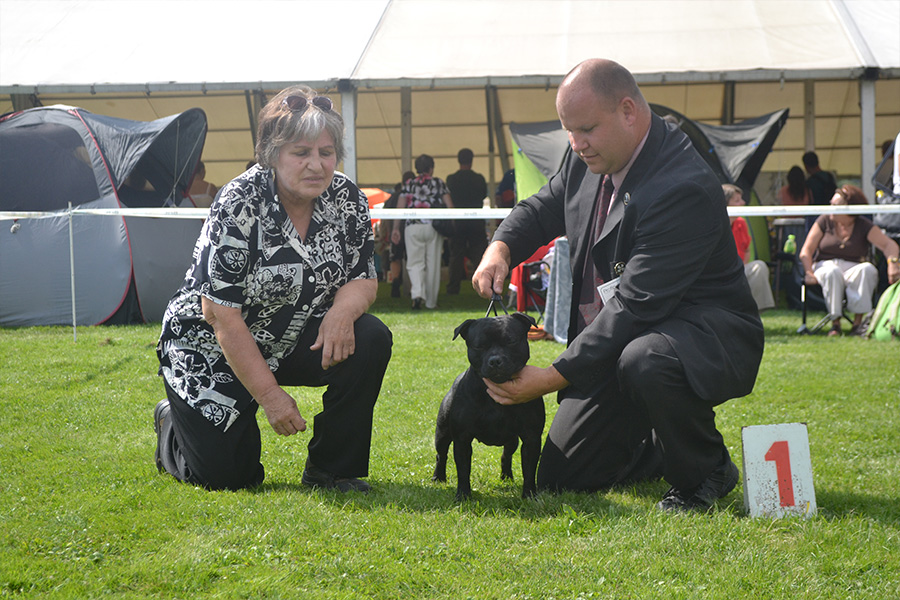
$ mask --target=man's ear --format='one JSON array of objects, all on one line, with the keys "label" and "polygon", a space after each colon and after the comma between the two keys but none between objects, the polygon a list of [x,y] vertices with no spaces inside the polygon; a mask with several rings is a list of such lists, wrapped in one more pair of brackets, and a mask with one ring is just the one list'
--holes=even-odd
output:
[{"label": "man's ear", "polygon": [[619,102],[619,109],[621,112],[625,123],[630,126],[634,124],[637,118],[637,107],[632,97],[626,96]]}]

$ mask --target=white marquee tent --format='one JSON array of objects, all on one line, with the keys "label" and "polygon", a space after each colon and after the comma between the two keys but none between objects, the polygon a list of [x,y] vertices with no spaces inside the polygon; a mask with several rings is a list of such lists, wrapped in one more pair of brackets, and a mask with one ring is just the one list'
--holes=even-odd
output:
[{"label": "white marquee tent", "polygon": [[789,107],[791,116],[762,170],[783,175],[807,149],[816,149],[825,168],[868,182],[880,155],[877,146],[900,131],[900,0],[268,0],[96,1],[0,0],[0,112],[58,103],[81,106],[95,113],[146,121],[200,106],[207,114],[210,127],[203,156],[210,180],[222,183],[241,171],[252,157],[255,113],[268,96],[289,84],[303,82],[332,95],[348,122],[348,157],[343,168],[365,186],[391,185],[419,152],[436,156],[438,176],[455,171],[455,152],[465,145],[476,151],[476,167],[496,183],[510,162],[508,123],[553,120],[555,88],[566,72],[585,57],[600,56],[616,60],[634,72],[648,100],[710,124],[725,124]]}]

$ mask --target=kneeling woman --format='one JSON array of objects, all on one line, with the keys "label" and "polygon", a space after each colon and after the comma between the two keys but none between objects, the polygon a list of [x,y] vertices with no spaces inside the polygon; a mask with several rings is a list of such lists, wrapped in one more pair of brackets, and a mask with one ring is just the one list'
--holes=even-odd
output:
[{"label": "kneeling woman", "polygon": [[390,356],[392,341],[388,327],[366,312],[375,298],[377,285],[368,201],[353,182],[334,169],[343,156],[343,122],[329,99],[302,85],[282,90],[260,111],[256,151],[258,163],[226,185],[213,204],[193,252],[193,260],[182,286],[167,306],[157,351],[168,399],[156,405],[157,467],[183,481],[213,489],[239,489],[258,485],[264,478],[256,410],[261,405],[272,428],[285,437],[307,430],[295,400],[280,386],[325,386],[322,412],[316,416],[302,482],[308,486],[368,492],[369,485],[359,478],[367,476],[373,412]]}]

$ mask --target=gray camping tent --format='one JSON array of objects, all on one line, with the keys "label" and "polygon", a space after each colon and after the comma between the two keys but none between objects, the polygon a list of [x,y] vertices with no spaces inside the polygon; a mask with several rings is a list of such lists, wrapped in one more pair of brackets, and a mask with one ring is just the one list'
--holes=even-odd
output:
[{"label": "gray camping tent", "polygon": [[[694,121],[668,107],[651,103],[652,110],[658,115],[672,118],[691,140],[693,145],[714,171],[722,183],[733,183],[747,190],[751,189],[765,159],[788,118],[789,110],[783,109],[731,125],[716,126]],[[546,179],[556,173],[563,161],[569,146],[567,136],[559,120],[534,123],[510,123],[512,141],[528,158]]]},{"label": "gray camping tent", "polygon": [[[765,160],[788,119],[789,109],[784,109],[729,125],[717,126],[694,121],[668,107],[651,103],[652,110],[660,116],[672,118],[691,140],[694,147],[714,171],[722,183],[734,183],[747,192],[751,190]],[[537,191],[546,179],[556,173],[562,163],[569,148],[567,135],[557,120],[534,123],[510,123],[511,136],[516,147],[516,177],[519,199]],[[765,221],[762,217],[748,219],[755,239],[768,240]],[[769,259],[768,243],[756,244],[755,251],[760,258]]]},{"label": "gray camping tent", "polygon": [[[182,203],[203,149],[207,128],[206,115],[198,108],[147,123],[96,115],[75,107],[57,105],[0,116],[0,211],[45,213],[4,222],[0,230],[0,326],[68,324],[73,320],[73,281],[76,322],[81,325],[160,321],[167,301],[183,279],[201,223],[200,219],[169,219],[77,214],[71,215],[65,210],[69,202],[77,209],[147,208],[151,210]],[[74,274],[70,268],[70,246],[74,257]]]}]

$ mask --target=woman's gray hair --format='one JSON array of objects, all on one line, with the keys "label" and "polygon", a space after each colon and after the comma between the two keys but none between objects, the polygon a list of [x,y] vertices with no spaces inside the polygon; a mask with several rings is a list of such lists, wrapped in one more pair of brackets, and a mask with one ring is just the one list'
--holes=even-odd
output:
[{"label": "woman's gray hair", "polygon": [[[312,99],[317,96],[316,91],[304,85],[297,85],[282,90],[265,105],[259,113],[257,139],[255,151],[257,160],[262,167],[270,168],[274,165],[283,146],[300,140],[315,141],[324,130],[330,134],[334,142],[337,162],[341,162],[344,157],[344,146],[343,142],[344,124],[341,115],[333,109],[327,111],[313,104]],[[305,111],[294,111],[282,103],[289,96],[304,96],[308,101]]]}]

